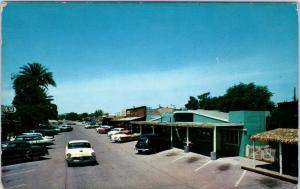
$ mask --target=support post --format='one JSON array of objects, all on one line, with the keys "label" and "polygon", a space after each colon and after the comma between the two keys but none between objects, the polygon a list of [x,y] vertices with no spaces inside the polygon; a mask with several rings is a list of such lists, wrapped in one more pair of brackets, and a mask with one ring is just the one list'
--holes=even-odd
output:
[{"label": "support post", "polygon": [[216,147],[217,143],[216,145],[217,142],[216,137],[217,139],[216,134],[216,126],[214,126],[213,135],[213,152],[217,153],[216,152]]},{"label": "support post", "polygon": [[189,147],[189,128],[187,126],[186,131],[186,140],[187,138],[186,143],[187,147]]},{"label": "support post", "polygon": [[152,127],[152,133],[155,134],[155,129],[153,124]]},{"label": "support post", "polygon": [[140,125],[140,135],[142,135],[142,125]]},{"label": "support post", "polygon": [[173,146],[173,131],[172,126],[170,126],[171,134],[171,139],[170,137],[171,143],[171,149]]},{"label": "support post", "polygon": [[253,139],[253,146],[252,144],[253,148],[253,168],[257,167],[256,166],[255,157],[255,142]]},{"label": "support post", "polygon": [[213,150],[210,154],[211,158],[211,160],[216,160],[217,158],[216,152],[217,148],[216,150],[217,143],[216,136],[216,126],[214,126],[213,131]]},{"label": "support post", "polygon": [[283,174],[282,167],[282,144],[280,141],[279,146],[279,165],[280,171],[279,172],[281,176]]},{"label": "support post", "polygon": [[187,153],[189,152],[189,129],[190,128],[186,127],[186,145],[184,147],[184,152]]}]

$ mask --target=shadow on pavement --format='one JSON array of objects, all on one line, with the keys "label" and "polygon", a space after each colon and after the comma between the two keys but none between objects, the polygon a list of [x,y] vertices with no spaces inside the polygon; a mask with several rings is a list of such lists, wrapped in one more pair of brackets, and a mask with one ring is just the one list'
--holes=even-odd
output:
[{"label": "shadow on pavement", "polygon": [[41,157],[37,160],[26,160],[28,159],[20,160],[12,160],[8,162],[2,162],[2,166],[14,165],[19,164],[31,162],[43,161],[51,159],[52,158],[42,157]]},{"label": "shadow on pavement", "polygon": [[97,162],[89,162],[87,163],[82,163],[68,164],[68,167],[83,167],[92,166],[96,166],[100,164]]}]

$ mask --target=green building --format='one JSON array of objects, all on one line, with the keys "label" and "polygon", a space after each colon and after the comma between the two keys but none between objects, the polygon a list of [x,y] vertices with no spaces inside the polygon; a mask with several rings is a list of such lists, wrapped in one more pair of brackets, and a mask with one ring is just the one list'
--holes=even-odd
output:
[{"label": "green building", "polygon": [[232,111],[227,113],[211,110],[188,110],[186,111],[176,111],[171,114],[167,113],[150,121],[134,122],[131,123],[140,125],[142,133],[159,133],[168,137],[169,137],[174,147],[182,148],[186,151],[191,151],[202,154],[211,155],[212,159],[222,156],[245,156],[245,149],[247,144],[252,145],[250,138],[252,135],[266,130],[266,119],[269,114],[267,111]]}]

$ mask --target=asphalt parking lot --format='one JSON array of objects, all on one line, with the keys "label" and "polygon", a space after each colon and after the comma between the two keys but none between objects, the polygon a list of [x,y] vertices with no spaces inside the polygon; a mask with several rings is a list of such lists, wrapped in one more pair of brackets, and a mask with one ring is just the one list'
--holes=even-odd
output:
[{"label": "asphalt parking lot", "polygon": [[[186,154],[183,150],[175,148],[157,153],[148,155],[142,154],[135,154],[134,149],[135,141],[124,143],[111,143],[106,136],[97,134],[94,129],[85,129],[80,126],[74,126],[74,131],[60,134],[55,137],[55,144],[49,150],[50,155],[45,158],[38,161],[21,163],[2,167],[2,183],[6,189],[11,189],[16,188],[20,189],[45,188],[55,189],[64,188],[78,188],[83,189],[88,188],[138,188],[172,189],[199,188],[250,188],[277,188],[292,189],[297,188],[295,184],[247,171],[241,169],[241,162],[249,160],[239,157],[222,158],[211,161],[209,157],[190,152]],[[91,166],[67,167],[64,158],[64,152],[66,141],[74,139],[86,139],[90,141],[97,155],[98,165]]]},{"label": "asphalt parking lot", "polygon": [[[216,160],[211,160],[209,157],[191,152],[185,153],[182,149],[175,148],[155,154],[147,155],[137,155],[139,159],[162,171],[175,177],[186,183],[193,188],[250,188],[297,188],[298,185],[273,178],[248,171],[241,169],[241,164],[252,163],[250,159],[239,157],[234,157],[220,158]],[[136,142],[124,143],[124,150],[129,149],[128,153],[130,153],[130,149],[132,149]],[[263,162],[256,161],[257,165]]]}]

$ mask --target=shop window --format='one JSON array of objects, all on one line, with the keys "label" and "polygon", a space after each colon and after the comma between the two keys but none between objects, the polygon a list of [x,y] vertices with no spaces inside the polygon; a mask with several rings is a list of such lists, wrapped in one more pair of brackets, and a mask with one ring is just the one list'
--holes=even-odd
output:
[{"label": "shop window", "polygon": [[235,145],[239,145],[239,131],[237,130],[224,130],[223,133],[223,140],[224,144]]}]

